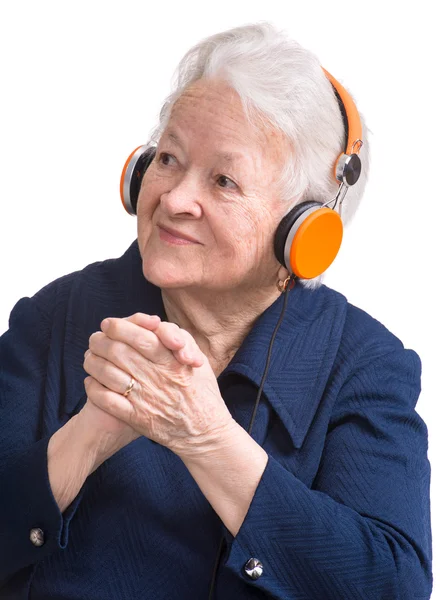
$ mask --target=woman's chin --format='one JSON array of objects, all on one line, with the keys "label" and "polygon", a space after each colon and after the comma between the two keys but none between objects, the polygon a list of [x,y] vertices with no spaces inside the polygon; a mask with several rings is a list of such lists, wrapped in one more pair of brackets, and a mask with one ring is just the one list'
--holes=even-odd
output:
[{"label": "woman's chin", "polygon": [[187,269],[177,268],[177,266],[171,265],[159,259],[153,263],[150,261],[143,261],[143,273],[146,280],[160,288],[176,288],[185,287],[194,283],[194,282],[184,275],[190,271]]}]

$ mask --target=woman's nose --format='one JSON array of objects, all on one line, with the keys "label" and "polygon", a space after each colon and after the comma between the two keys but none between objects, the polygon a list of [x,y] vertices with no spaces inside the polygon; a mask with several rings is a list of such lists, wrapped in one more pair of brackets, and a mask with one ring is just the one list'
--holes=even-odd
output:
[{"label": "woman's nose", "polygon": [[190,216],[194,218],[198,218],[202,215],[202,210],[200,201],[201,197],[201,190],[199,185],[192,179],[187,176],[181,179],[179,183],[174,184],[170,190],[162,194],[160,198],[160,202],[162,206],[163,211],[167,213],[169,216],[174,217],[181,215]]}]

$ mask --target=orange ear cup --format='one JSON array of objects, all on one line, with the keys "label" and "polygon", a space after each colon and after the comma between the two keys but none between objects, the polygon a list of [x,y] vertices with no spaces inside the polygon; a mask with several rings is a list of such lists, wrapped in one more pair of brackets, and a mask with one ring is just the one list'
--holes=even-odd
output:
[{"label": "orange ear cup", "polygon": [[131,160],[134,155],[142,146],[138,146],[129,156],[126,161],[123,168],[120,180],[120,196],[122,204],[125,210],[131,214],[127,207],[129,200],[125,197],[124,196],[124,183],[128,166]]},{"label": "orange ear cup", "polygon": [[342,242],[343,230],[343,225],[339,214],[330,208],[324,207],[313,212],[302,222],[294,236],[290,251],[290,262],[293,273],[304,279],[311,279],[321,274],[329,267],[336,257]]}]

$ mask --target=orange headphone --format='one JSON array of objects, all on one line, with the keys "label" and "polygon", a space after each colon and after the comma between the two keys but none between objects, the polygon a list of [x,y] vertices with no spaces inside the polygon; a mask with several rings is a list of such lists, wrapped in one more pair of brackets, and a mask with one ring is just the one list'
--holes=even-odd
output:
[{"label": "orange headphone", "polygon": [[[304,279],[311,279],[320,275],[330,266],[336,257],[342,242],[343,226],[340,214],[335,210],[338,202],[341,204],[349,188],[357,182],[361,173],[361,163],[359,152],[362,146],[362,125],[355,103],[345,88],[324,69],[322,69],[332,85],[342,114],[345,131],[345,141],[344,150],[337,158],[334,169],[334,177],[340,185],[335,198],[326,203],[310,200],[296,205],[281,221],[275,233],[274,248],[275,254],[279,262],[286,267],[290,275]],[[125,211],[135,216],[138,197],[143,176],[154,158],[156,150],[154,146],[143,145],[135,149],[128,158],[124,166],[120,181],[120,195]],[[330,209],[327,204],[334,204]]]}]

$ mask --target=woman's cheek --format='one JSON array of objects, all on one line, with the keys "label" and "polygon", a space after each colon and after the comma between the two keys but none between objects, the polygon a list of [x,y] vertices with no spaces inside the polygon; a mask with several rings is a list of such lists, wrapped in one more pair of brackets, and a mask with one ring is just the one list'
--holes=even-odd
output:
[{"label": "woman's cheek", "polygon": [[230,230],[233,231],[236,242],[242,240],[248,243],[252,243],[254,245],[264,239],[270,226],[271,218],[271,214],[265,214],[265,211],[258,213],[259,210],[247,208],[242,206],[236,209],[232,219],[233,223],[230,223]]},{"label": "woman's cheek", "polygon": [[219,219],[218,225],[222,230],[226,229],[235,240],[246,238],[251,235],[256,231],[256,219],[249,207],[241,203],[237,202],[238,203],[228,204],[223,214],[221,219]]}]

